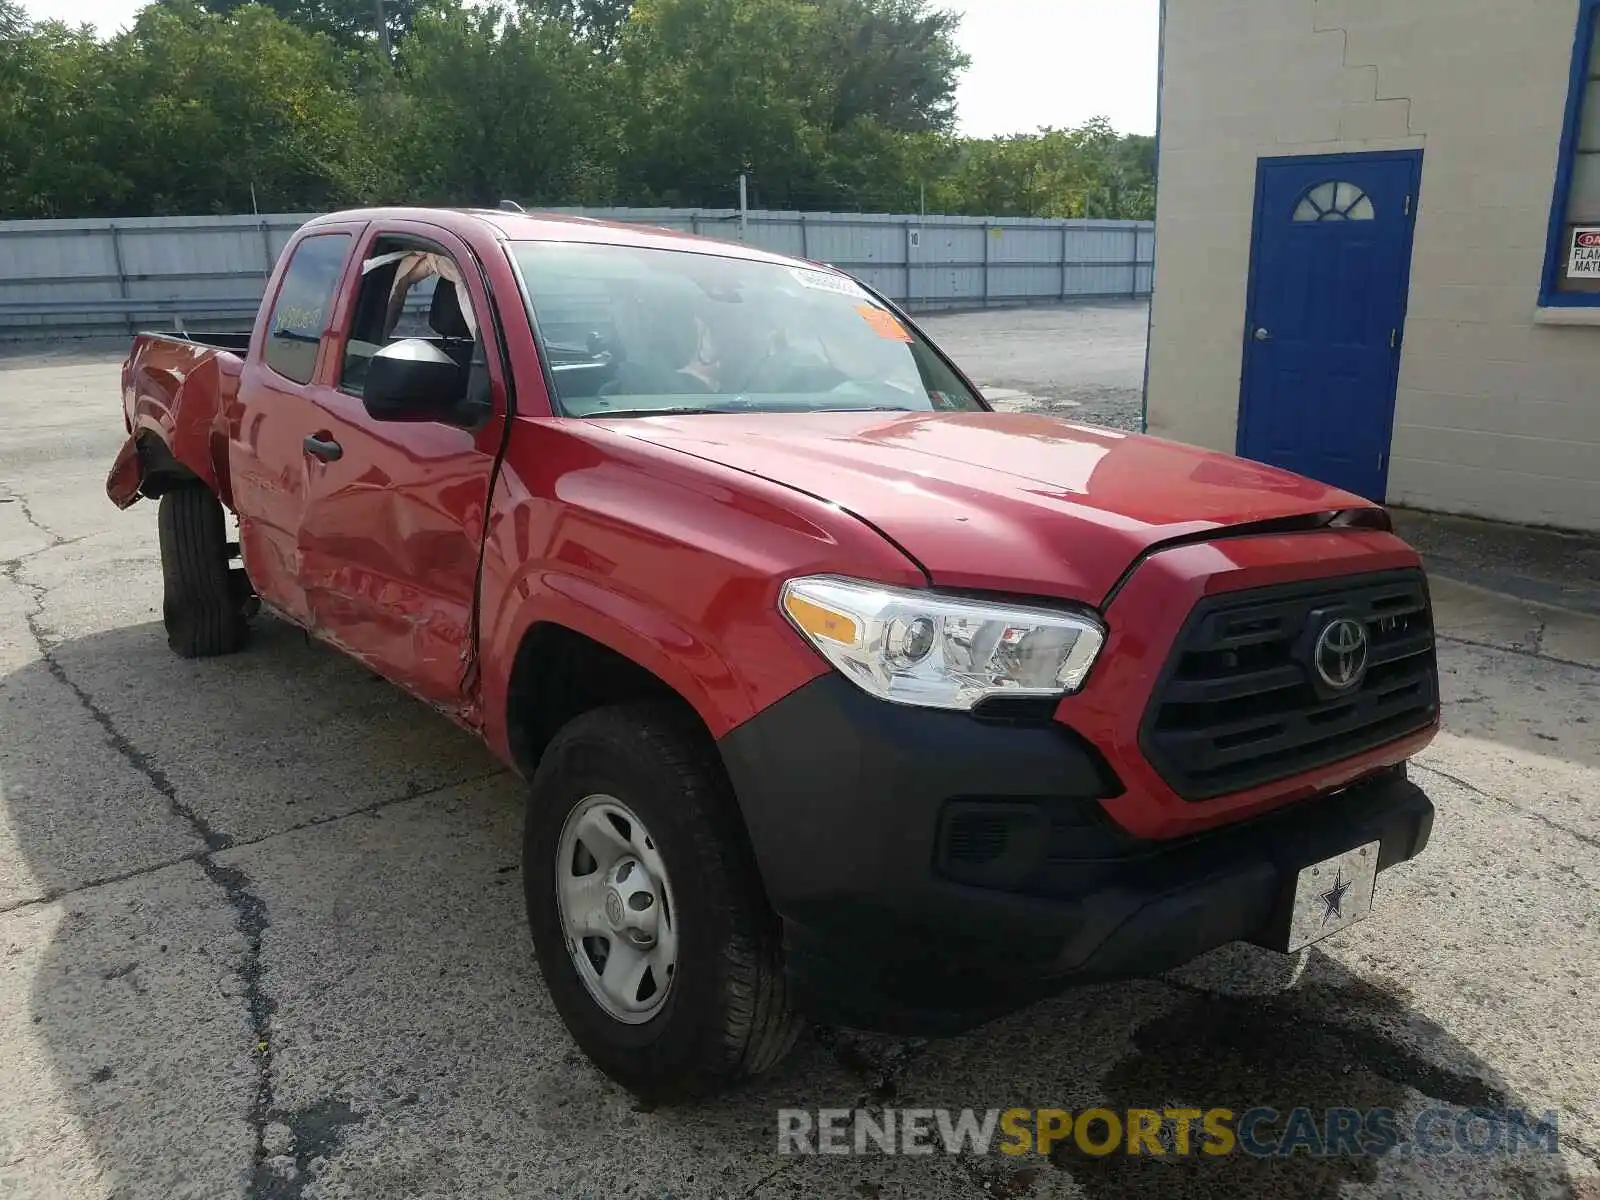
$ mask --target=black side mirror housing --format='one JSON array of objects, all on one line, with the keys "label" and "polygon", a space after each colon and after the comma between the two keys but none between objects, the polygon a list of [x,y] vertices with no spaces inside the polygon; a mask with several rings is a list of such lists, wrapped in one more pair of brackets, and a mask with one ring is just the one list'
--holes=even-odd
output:
[{"label": "black side mirror housing", "polygon": [[433,343],[420,339],[405,339],[386,346],[371,357],[362,388],[363,404],[368,414],[376,421],[462,423],[463,405],[468,387],[468,368],[455,360]]}]

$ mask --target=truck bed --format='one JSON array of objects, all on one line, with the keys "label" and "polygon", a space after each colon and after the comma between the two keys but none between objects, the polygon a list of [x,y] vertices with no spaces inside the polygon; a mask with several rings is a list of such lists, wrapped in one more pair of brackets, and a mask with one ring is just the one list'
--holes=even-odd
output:
[{"label": "truck bed", "polygon": [[109,496],[123,508],[139,499],[141,481],[149,475],[177,469],[210,488],[226,505],[232,505],[227,456],[227,411],[235,395],[250,335],[234,333],[187,335],[153,332],[137,334],[122,372],[125,423],[130,439],[107,484]]},{"label": "truck bed", "polygon": [[185,342],[210,349],[225,350],[240,356],[247,352],[252,334],[248,330],[241,332],[174,333],[161,331],[146,331],[139,336],[153,338],[162,338],[174,341]]}]

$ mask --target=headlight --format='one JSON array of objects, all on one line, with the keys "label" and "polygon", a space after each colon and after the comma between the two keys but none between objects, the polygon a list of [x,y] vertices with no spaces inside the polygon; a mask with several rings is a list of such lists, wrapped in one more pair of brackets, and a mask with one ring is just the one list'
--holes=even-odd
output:
[{"label": "headlight", "polygon": [[1089,614],[970,600],[819,575],[788,581],[781,594],[781,607],[796,627],[834,666],[865,691],[884,700],[913,706],[966,711],[992,696],[1053,697],[1079,690],[1105,641],[1104,627]]}]

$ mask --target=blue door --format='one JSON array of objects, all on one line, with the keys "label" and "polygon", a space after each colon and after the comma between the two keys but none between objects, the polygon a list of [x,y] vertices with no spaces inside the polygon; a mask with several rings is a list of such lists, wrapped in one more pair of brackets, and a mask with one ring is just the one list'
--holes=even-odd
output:
[{"label": "blue door", "polygon": [[1238,441],[1240,455],[1293,471],[1380,502],[1384,500],[1421,164],[1421,152],[1379,153],[1261,160],[1259,165]]}]

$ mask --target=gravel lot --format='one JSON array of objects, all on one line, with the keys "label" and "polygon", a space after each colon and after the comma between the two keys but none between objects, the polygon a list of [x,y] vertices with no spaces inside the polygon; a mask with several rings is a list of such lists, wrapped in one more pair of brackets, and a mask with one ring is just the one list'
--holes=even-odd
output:
[{"label": "gravel lot", "polygon": [[[1377,1196],[1600,1197],[1600,806],[1600,622],[1440,580],[1436,586],[1449,728],[1415,770],[1441,809],[1433,844],[1422,858],[1385,876],[1373,918],[1292,960],[1231,947],[1163,980],[1080,990],[960,1039],[923,1044],[816,1030],[778,1072],[712,1104],[644,1112],[579,1058],[551,1008],[524,932],[518,873],[521,788],[463,734],[361,669],[271,620],[240,657],[188,663],[168,654],[160,627],[154,505],[115,512],[101,486],[120,438],[116,355],[61,349],[0,357],[0,1196],[50,1198],[534,1197],[958,1198],[1171,1196],[1314,1200]],[[1559,1115],[1562,1151],[1553,1156],[1224,1159],[798,1158],[776,1156],[776,1109],[887,1104],[923,1107],[1390,1107],[1404,1114],[1518,1106]],[[981,380],[1094,419],[1136,422],[1144,312],[1134,306],[937,318],[929,323]]]},{"label": "gravel lot", "polygon": [[1055,413],[1074,420],[1134,431],[1140,430],[1148,307],[1143,301],[1054,308],[1001,310],[919,318],[919,323],[987,390],[1000,408]]}]

